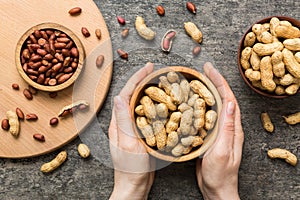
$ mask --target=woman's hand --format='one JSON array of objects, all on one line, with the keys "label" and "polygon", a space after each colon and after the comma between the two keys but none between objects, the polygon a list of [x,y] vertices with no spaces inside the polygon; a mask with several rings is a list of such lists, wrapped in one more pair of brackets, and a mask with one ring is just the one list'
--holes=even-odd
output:
[{"label": "woman's hand", "polygon": [[204,154],[203,159],[197,159],[196,172],[199,187],[202,192],[204,199],[228,199],[232,200],[239,199],[238,188],[238,172],[242,155],[242,148],[244,139],[244,135],[241,124],[240,110],[234,95],[225,79],[218,72],[212,65],[211,63],[206,63],[204,66],[205,73],[216,87],[222,99],[223,107],[219,119],[219,127],[217,139],[208,151]]},{"label": "woman's hand", "polygon": [[125,199],[146,199],[153,183],[154,177],[154,168],[155,166],[154,159],[150,157],[143,145],[136,136],[133,130],[133,124],[134,122],[130,115],[130,110],[129,103],[131,96],[135,89],[138,83],[153,71],[153,63],[147,63],[145,67],[141,69],[132,76],[121,91],[119,95],[114,98],[114,107],[112,113],[112,118],[109,129],[110,149],[114,166],[114,188],[110,199],[116,199],[120,200]]}]

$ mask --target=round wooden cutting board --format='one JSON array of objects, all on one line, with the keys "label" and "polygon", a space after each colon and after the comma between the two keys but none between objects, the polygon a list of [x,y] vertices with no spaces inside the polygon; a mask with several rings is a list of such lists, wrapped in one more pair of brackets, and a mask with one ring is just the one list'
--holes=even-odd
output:
[{"label": "round wooden cutting board", "polygon": [[[15,111],[18,106],[25,114],[34,113],[40,118],[36,121],[20,121],[20,133],[17,138],[11,135],[8,131],[0,130],[0,157],[5,158],[22,158],[36,156],[50,152],[64,145],[76,137],[90,122],[99,110],[106,97],[109,88],[112,75],[113,63],[112,47],[109,33],[104,20],[97,7],[92,0],[87,0],[83,1],[73,0],[64,1],[60,0],[42,0],[33,2],[29,0],[0,1],[0,9],[1,13],[0,20],[0,107],[0,120],[6,118],[6,112],[9,110]],[[73,85],[59,92],[57,98],[50,98],[48,92],[38,91],[38,94],[34,95],[33,100],[27,100],[23,94],[23,90],[29,86],[19,74],[16,67],[15,58],[15,53],[18,41],[27,30],[34,26],[46,22],[52,22],[63,25],[72,31],[81,41],[85,51],[86,57],[82,72]],[[61,119],[56,127],[49,126],[49,121],[52,117],[56,117],[62,108],[79,100],[84,100],[90,103],[88,110],[77,112],[71,116]],[[82,13],[77,16],[70,16],[68,12],[72,7],[82,7]],[[105,57],[102,68],[97,68],[95,64],[96,57],[101,54]],[[34,133],[42,133],[45,137],[46,141],[42,143],[32,138]],[[81,27],[85,27],[90,31],[91,36],[86,38],[81,34]],[[95,35],[95,29],[101,29],[102,35],[100,41]],[[14,82],[20,85],[20,90],[13,90],[11,86]]]}]

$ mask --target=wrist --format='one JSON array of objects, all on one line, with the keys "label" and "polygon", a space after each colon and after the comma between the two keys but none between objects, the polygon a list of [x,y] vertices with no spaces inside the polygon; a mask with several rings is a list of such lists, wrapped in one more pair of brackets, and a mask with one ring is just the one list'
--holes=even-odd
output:
[{"label": "wrist", "polygon": [[205,189],[201,190],[202,192],[203,198],[206,200],[240,200],[239,194],[238,193],[238,189],[236,188],[221,188],[223,189],[215,190]]},{"label": "wrist", "polygon": [[122,178],[120,178],[120,172],[115,170],[115,179],[114,188],[110,198],[112,200],[124,200],[128,199],[133,200],[137,199],[139,200],[143,199],[147,199],[148,193],[149,192],[148,187],[148,181],[149,177],[148,174],[131,174],[122,172]]}]

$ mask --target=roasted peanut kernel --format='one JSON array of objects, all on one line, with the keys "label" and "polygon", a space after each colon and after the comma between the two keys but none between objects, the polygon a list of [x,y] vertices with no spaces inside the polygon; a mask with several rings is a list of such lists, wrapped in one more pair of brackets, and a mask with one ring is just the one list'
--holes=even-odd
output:
[{"label": "roasted peanut kernel", "polygon": [[85,38],[86,37],[90,37],[90,33],[86,27],[82,27],[81,30],[81,31]]},{"label": "roasted peanut kernel", "polygon": [[26,120],[30,121],[34,121],[38,120],[38,116],[36,114],[32,113],[28,114],[27,113],[25,117],[26,119]]},{"label": "roasted peanut kernel", "polygon": [[71,9],[70,9],[68,13],[73,16],[78,15],[82,12],[82,9],[79,7],[75,7]]},{"label": "roasted peanut kernel", "polygon": [[[21,54],[20,55],[22,67],[24,71],[28,76],[31,79],[39,84],[52,86],[63,83],[63,82],[57,80],[62,75],[59,73],[69,74],[75,72],[78,66],[79,59],[79,52],[75,44],[70,37],[61,31],[53,29],[43,29],[41,30],[35,30],[31,36],[27,38],[21,50]],[[66,70],[69,66],[73,68],[71,71],[70,69]],[[39,40],[35,43],[34,39]],[[69,80],[65,78],[64,81]],[[86,32],[83,33],[87,36]],[[55,81],[50,79],[56,79]],[[56,76],[59,74],[60,76]]]},{"label": "roasted peanut kernel", "polygon": [[103,55],[99,55],[96,60],[96,65],[99,69],[101,67],[104,61],[104,56]]},{"label": "roasted peanut kernel", "polygon": [[194,47],[192,52],[195,57],[198,56],[201,51],[201,47],[200,46],[196,46]]},{"label": "roasted peanut kernel", "polygon": [[156,7],[156,12],[157,10],[158,15],[163,16],[165,15],[165,10],[163,6],[160,5]]},{"label": "roasted peanut kernel", "polygon": [[120,16],[117,16],[117,21],[118,19],[119,24],[124,25],[126,24],[126,22],[124,18]]},{"label": "roasted peanut kernel", "polygon": [[126,38],[127,37],[129,33],[129,29],[127,28],[123,29],[123,31],[121,33],[122,38]]},{"label": "roasted peanut kernel", "polygon": [[128,60],[128,53],[121,49],[117,49],[117,52],[122,59]]},{"label": "roasted peanut kernel", "polygon": [[33,138],[39,141],[44,142],[45,140],[45,139],[44,135],[37,133],[33,135]]},{"label": "roasted peanut kernel", "polygon": [[3,130],[4,130],[8,131],[10,127],[8,119],[3,119],[2,122],[1,126]]},{"label": "roasted peanut kernel", "polygon": [[96,29],[95,32],[96,37],[100,40],[101,38],[101,34],[102,36],[101,31],[101,29]]},{"label": "roasted peanut kernel", "polygon": [[23,92],[24,96],[29,100],[32,100],[33,98],[32,94],[28,89],[24,89]]},{"label": "roasted peanut kernel", "polygon": [[186,5],[187,8],[191,13],[196,14],[197,9],[196,8],[195,4],[191,2],[187,2]]},{"label": "roasted peanut kernel", "polygon": [[13,83],[12,86],[13,89],[15,90],[19,90],[19,85],[17,83]]},{"label": "roasted peanut kernel", "polygon": [[23,111],[19,108],[16,108],[16,113],[19,119],[22,120],[24,119],[24,115]]},{"label": "roasted peanut kernel", "polygon": [[50,123],[48,123],[52,126],[54,126],[58,124],[59,123],[59,119],[56,117],[54,117],[50,119]]}]

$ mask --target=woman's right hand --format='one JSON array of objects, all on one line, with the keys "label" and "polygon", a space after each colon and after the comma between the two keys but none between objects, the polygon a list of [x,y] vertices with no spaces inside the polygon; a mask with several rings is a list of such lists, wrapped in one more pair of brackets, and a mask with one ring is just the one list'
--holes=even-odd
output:
[{"label": "woman's right hand", "polygon": [[238,188],[238,172],[241,160],[244,135],[241,124],[241,119],[239,106],[233,93],[228,84],[221,74],[213,67],[211,63],[206,63],[204,66],[204,70],[206,75],[213,83],[216,87],[222,99],[223,107],[219,119],[219,127],[217,139],[208,151],[204,154],[203,158],[197,160],[196,168],[196,172],[198,184],[203,195],[204,199],[228,199],[232,200],[239,199]]}]

